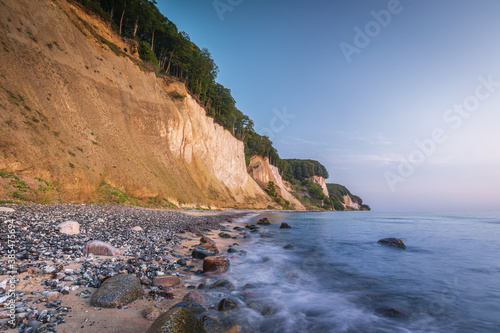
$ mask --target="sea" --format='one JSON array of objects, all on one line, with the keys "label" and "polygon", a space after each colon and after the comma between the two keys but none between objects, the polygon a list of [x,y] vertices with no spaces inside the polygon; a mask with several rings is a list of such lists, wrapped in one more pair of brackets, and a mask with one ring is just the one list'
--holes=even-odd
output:
[{"label": "sea", "polygon": [[[500,332],[500,213],[344,212],[271,212],[247,217],[236,222],[242,227],[266,216],[273,224],[262,228],[262,235],[238,244],[238,249],[246,251],[247,255],[232,259],[228,277],[244,295],[246,302],[237,316],[244,332],[319,332]],[[376,241],[389,237],[395,237],[403,240],[407,248],[402,249],[381,244]],[[289,223],[291,229],[279,229],[281,222]],[[294,248],[284,249],[289,244]]]}]

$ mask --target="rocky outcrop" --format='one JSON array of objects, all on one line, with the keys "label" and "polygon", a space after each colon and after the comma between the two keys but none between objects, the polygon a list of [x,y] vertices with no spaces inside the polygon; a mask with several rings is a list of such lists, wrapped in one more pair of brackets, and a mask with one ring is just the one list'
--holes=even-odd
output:
[{"label": "rocky outcrop", "polygon": [[359,210],[360,208],[360,204],[357,202],[353,201],[349,195],[344,195],[343,197],[344,201],[344,205],[346,208],[350,208],[355,210]]},{"label": "rocky outcrop", "polygon": [[2,150],[0,157],[0,169],[35,179],[39,178],[58,184],[57,201],[88,201],[102,198],[100,188],[104,183],[137,198],[159,197],[181,206],[266,208],[272,201],[248,174],[246,168],[243,143],[214,121],[186,90],[183,83],[157,77],[154,72],[145,71],[132,44],[109,29],[108,24],[80,8],[76,2],[58,1],[56,6],[51,1],[8,0],[0,2],[0,21],[6,24],[2,27],[0,55],[0,97],[2,110],[0,114],[0,143]]},{"label": "rocky outcrop", "polygon": [[320,176],[314,176],[308,179],[314,184],[318,185],[322,190],[325,195],[325,196],[329,197],[328,189],[327,187],[325,178],[324,178]]},{"label": "rocky outcrop", "polygon": [[289,183],[283,180],[279,172],[278,168],[270,164],[268,157],[253,156],[250,161],[248,171],[252,178],[265,190],[270,182],[274,182],[277,194],[285,200],[289,201],[296,210],[305,210],[305,208],[300,201],[295,198],[291,193],[291,187]]}]

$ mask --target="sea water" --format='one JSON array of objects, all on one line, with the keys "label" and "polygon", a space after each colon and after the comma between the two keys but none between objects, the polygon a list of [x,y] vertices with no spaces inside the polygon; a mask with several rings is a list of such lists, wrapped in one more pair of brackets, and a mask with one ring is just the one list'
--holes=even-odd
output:
[{"label": "sea water", "polygon": [[[229,277],[239,290],[247,285],[243,292],[245,300],[237,317],[245,331],[252,332],[494,332],[500,332],[500,213],[391,213],[369,212],[295,212],[289,213],[271,212],[239,222],[243,228],[245,223],[254,223],[264,215],[274,224],[262,227],[262,236],[241,244],[239,248],[247,251],[247,256],[232,259]],[[377,240],[388,237],[401,238],[407,246],[406,250],[379,244]],[[282,222],[288,223],[292,229],[278,229]],[[286,244],[291,244],[293,249],[283,249]]]}]

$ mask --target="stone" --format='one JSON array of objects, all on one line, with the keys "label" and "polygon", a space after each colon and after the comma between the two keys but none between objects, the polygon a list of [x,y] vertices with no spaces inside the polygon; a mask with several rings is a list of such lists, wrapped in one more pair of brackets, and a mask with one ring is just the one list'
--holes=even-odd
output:
[{"label": "stone", "polygon": [[291,226],[286,223],[283,222],[280,226],[280,229],[284,229],[291,228]]},{"label": "stone", "polygon": [[12,212],[14,212],[16,211],[12,208],[8,207],[0,207],[0,213],[3,212],[8,213]]},{"label": "stone", "polygon": [[150,327],[146,333],[205,333],[203,325],[190,311],[183,307],[176,307],[160,315]]},{"label": "stone", "polygon": [[214,251],[216,255],[217,254],[220,253],[215,243],[203,243],[198,246],[200,246],[205,249]]},{"label": "stone", "polygon": [[149,320],[153,321],[157,319],[160,316],[161,312],[158,308],[154,307],[150,307],[145,309],[144,309],[142,313],[143,317]]},{"label": "stone", "polygon": [[74,235],[79,234],[80,230],[80,225],[78,222],[69,220],[71,221],[66,221],[59,224],[55,227],[60,231],[58,232],[69,235]]},{"label": "stone", "polygon": [[41,325],[42,323],[40,321],[36,320],[33,320],[27,323],[27,327],[34,329],[32,330],[37,330]]},{"label": "stone", "polygon": [[287,249],[292,249],[295,247],[293,245],[289,244],[286,245],[282,248]]},{"label": "stone", "polygon": [[185,259],[180,259],[176,261],[177,264],[181,266],[187,266],[187,263]]},{"label": "stone", "polygon": [[50,292],[46,295],[47,301],[49,301],[50,302],[60,298],[62,294],[58,292]]},{"label": "stone", "polygon": [[207,273],[211,272],[216,273],[224,273],[228,271],[230,265],[230,261],[228,258],[221,256],[209,256],[205,258],[204,257],[203,268],[203,273]]},{"label": "stone", "polygon": [[226,318],[220,319],[208,316],[202,316],[202,320],[204,328],[207,333],[239,333],[241,330],[240,326],[230,318]]},{"label": "stone", "polygon": [[200,243],[202,244],[209,243],[215,244],[215,243],[212,239],[207,236],[203,235],[200,239]]},{"label": "stone", "polygon": [[180,280],[178,276],[172,276],[174,275],[170,276],[158,276],[154,278],[153,279],[153,286],[171,287],[176,285],[180,284]]},{"label": "stone", "polygon": [[206,300],[203,294],[200,292],[196,290],[193,290],[189,292],[183,297],[183,302],[198,303],[202,303],[206,301]]},{"label": "stone", "polygon": [[87,243],[83,251],[83,255],[89,254],[91,253],[95,255],[106,256],[114,256],[119,255],[121,254],[120,250],[117,249],[111,245],[101,241],[95,240]]},{"label": "stone", "polygon": [[401,318],[406,317],[406,314],[400,310],[395,308],[389,307],[381,307],[376,310],[376,312],[383,316],[390,318]]},{"label": "stone", "polygon": [[225,238],[227,239],[232,237],[231,235],[227,233],[222,232],[218,234],[220,236],[218,237]]},{"label": "stone", "polygon": [[196,245],[192,252],[192,257],[198,259],[203,259],[209,256],[213,256],[217,254],[218,254],[218,249],[217,252],[213,249],[206,249],[199,245]]},{"label": "stone", "polygon": [[135,275],[127,274],[120,274],[113,277],[106,279],[98,290],[94,294],[91,299],[90,305],[95,307],[114,308],[128,304],[140,297],[144,294],[140,281]]},{"label": "stone", "polygon": [[142,229],[140,226],[136,226],[130,229],[133,231],[139,232],[143,231],[143,227]]},{"label": "stone", "polygon": [[271,224],[269,220],[267,218],[263,218],[261,219],[256,223],[259,225],[269,225]]},{"label": "stone", "polygon": [[402,240],[401,239],[393,238],[383,238],[385,239],[381,239],[377,242],[379,243],[390,246],[397,247],[402,249],[406,249],[406,247]]},{"label": "stone", "polygon": [[237,308],[238,306],[236,302],[228,298],[224,298],[218,303],[217,308],[217,310],[223,312],[232,310]]},{"label": "stone", "polygon": [[227,279],[223,279],[216,282],[209,287],[209,289],[212,289],[223,288],[231,290],[235,290],[235,287],[233,283],[232,283]]},{"label": "stone", "polygon": [[46,274],[50,274],[55,272],[56,271],[56,267],[55,266],[47,265],[42,268],[44,273]]}]

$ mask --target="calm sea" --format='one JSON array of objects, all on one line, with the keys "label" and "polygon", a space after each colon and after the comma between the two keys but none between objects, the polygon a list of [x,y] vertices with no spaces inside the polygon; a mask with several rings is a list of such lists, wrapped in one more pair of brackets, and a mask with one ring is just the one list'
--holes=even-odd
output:
[{"label": "calm sea", "polygon": [[[250,283],[254,286],[245,290],[247,303],[254,302],[253,310],[244,306],[238,319],[249,332],[486,332],[500,332],[500,213],[417,213],[331,212],[279,213],[264,214],[274,225],[262,227],[264,235],[239,246],[248,252],[248,256],[233,260],[229,277],[238,289]],[[406,250],[381,245],[376,242],[385,237],[401,238],[407,246]],[[278,229],[282,221],[291,225],[292,229]],[[254,216],[240,223],[256,222],[259,217]],[[294,249],[283,249],[286,244],[292,244]],[[255,308],[260,308],[266,315],[260,314]]]}]

